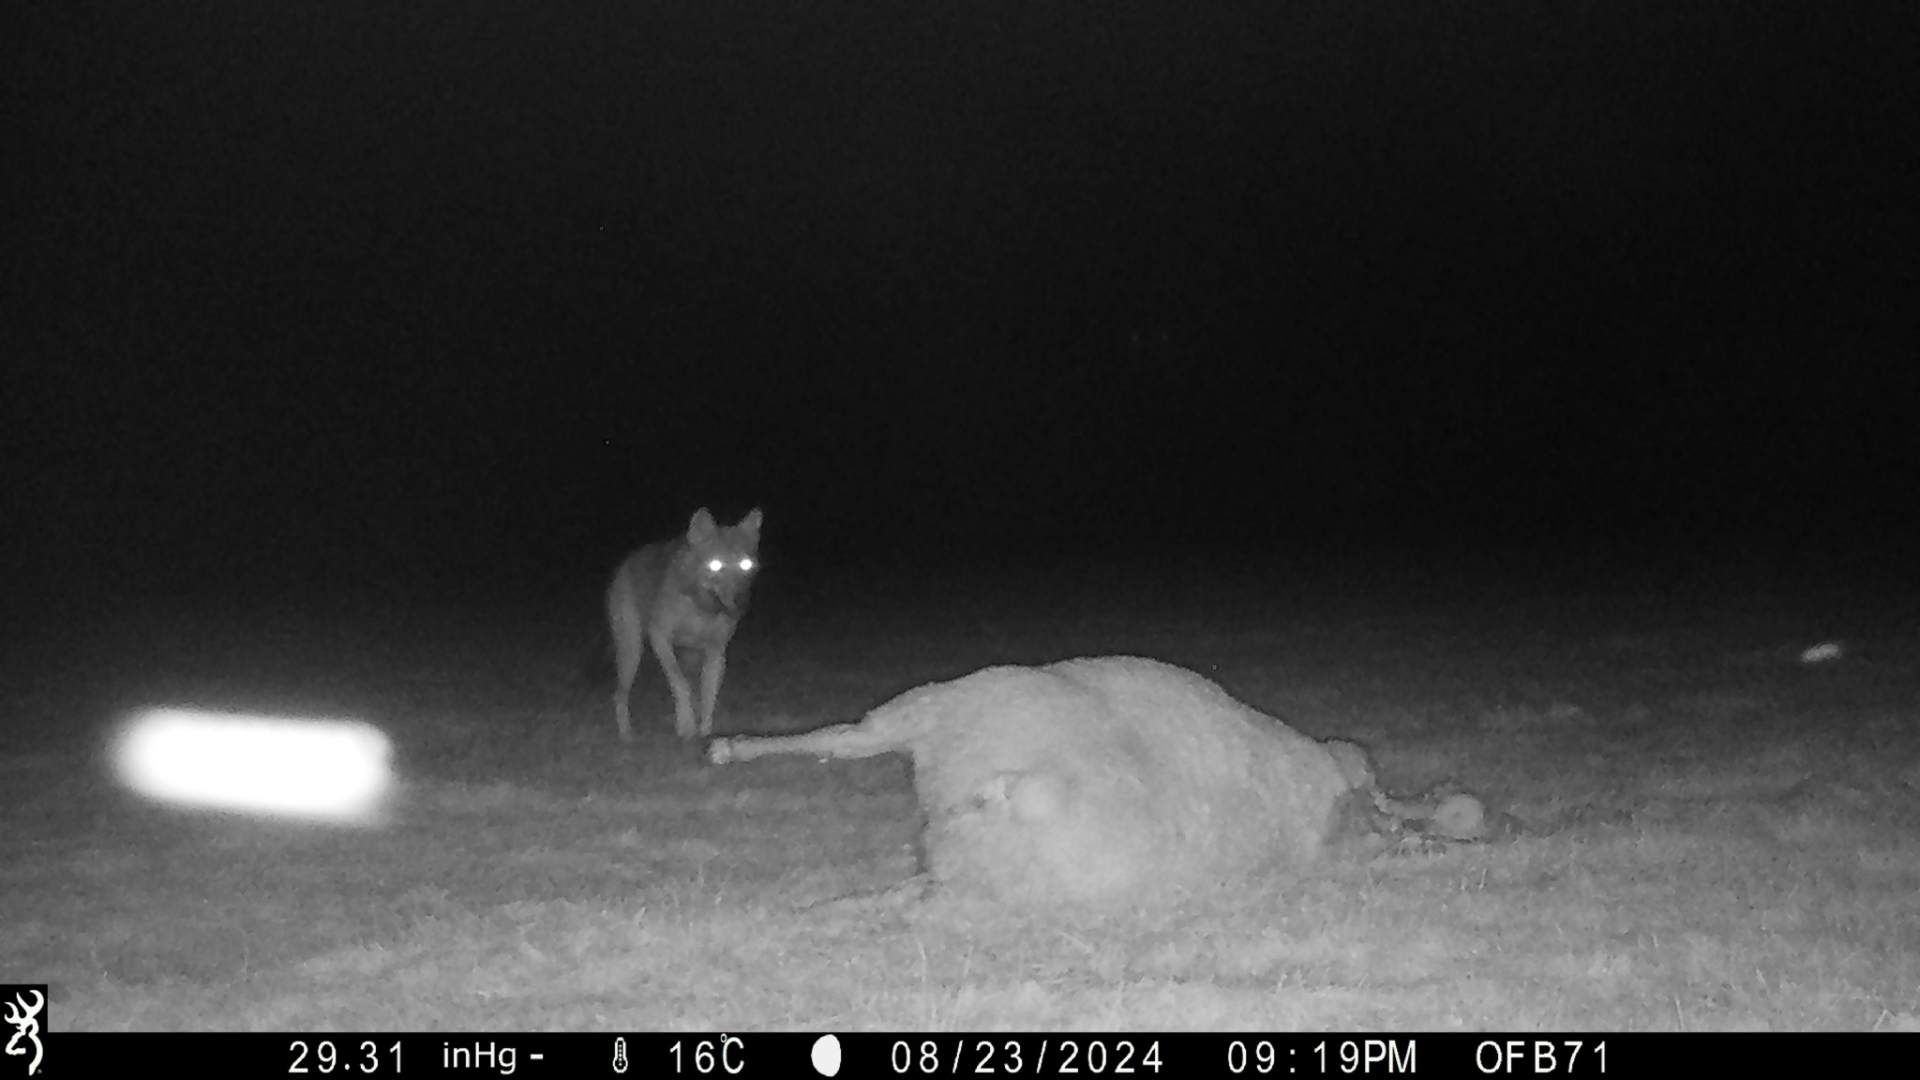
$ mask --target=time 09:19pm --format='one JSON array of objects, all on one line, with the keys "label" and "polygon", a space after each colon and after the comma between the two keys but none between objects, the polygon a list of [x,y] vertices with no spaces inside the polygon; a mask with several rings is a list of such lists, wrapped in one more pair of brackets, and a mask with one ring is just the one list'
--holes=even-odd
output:
[{"label": "time 09:19pm", "polygon": [[1416,1071],[1416,1047],[1413,1040],[1371,1039],[1318,1041],[1312,1046],[1310,1060],[1295,1064],[1295,1047],[1266,1040],[1231,1040],[1227,1047],[1227,1071],[1232,1075],[1296,1074],[1304,1069],[1311,1075],[1384,1073],[1389,1074],[1410,1074]]}]

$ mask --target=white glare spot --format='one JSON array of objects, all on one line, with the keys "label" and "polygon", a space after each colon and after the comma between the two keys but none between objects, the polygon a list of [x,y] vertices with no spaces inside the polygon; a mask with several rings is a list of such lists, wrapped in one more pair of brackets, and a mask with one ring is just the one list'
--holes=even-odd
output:
[{"label": "white glare spot", "polygon": [[742,572],[748,572],[752,570],[755,564],[753,560],[749,558],[742,558],[738,564],[739,568]]},{"label": "white glare spot", "polygon": [[830,1034],[819,1036],[812,1047],[810,1053],[811,1062],[817,1073],[826,1077],[835,1077],[839,1071],[842,1061],[842,1049],[837,1036]]},{"label": "white glare spot", "polygon": [[722,570],[725,565],[724,561],[718,558],[714,558],[709,560],[706,566],[707,570],[712,573],[716,573]]},{"label": "white glare spot", "polygon": [[344,824],[364,824],[375,818],[391,781],[388,740],[380,730],[359,721],[220,713],[195,709],[161,708],[140,713],[122,731],[112,753],[121,782],[150,799],[181,806]]}]

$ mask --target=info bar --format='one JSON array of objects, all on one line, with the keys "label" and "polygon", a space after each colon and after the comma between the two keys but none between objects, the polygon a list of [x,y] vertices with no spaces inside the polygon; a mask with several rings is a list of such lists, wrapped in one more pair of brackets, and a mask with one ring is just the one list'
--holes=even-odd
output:
[{"label": "info bar", "polygon": [[[1881,1059],[1883,1051],[1913,1061],[1914,1039],[1873,1035],[1530,1033],[970,1033],[486,1033],[335,1033],[237,1034],[43,1033],[44,1059],[35,1075],[140,1077],[184,1067],[196,1074],[238,1077],[636,1077],[702,1080],[772,1077],[920,1078],[941,1077],[1183,1077],[1659,1077],[1753,1069],[1807,1075],[1845,1063]],[[0,1057],[0,1077],[26,1075],[24,1061]]]}]

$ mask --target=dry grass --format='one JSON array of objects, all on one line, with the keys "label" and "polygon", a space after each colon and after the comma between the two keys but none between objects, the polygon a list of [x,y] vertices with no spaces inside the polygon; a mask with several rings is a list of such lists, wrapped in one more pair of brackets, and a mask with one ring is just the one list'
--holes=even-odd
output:
[{"label": "dry grass", "polygon": [[[1284,621],[1205,609],[1148,620],[1117,606],[1048,625],[915,613],[884,623],[751,619],[737,642],[722,706],[735,728],[797,729],[850,720],[905,687],[996,663],[1140,652],[1194,668],[1309,734],[1368,740],[1389,788],[1465,785],[1514,823],[1500,842],[1389,854],[1303,877],[1268,875],[1170,910],[1017,914],[960,899],[912,904],[885,890],[915,873],[916,802],[904,760],[770,761],[715,771],[664,737],[621,748],[602,691],[571,678],[587,628],[540,614],[419,612],[377,619],[146,619],[111,632],[141,644],[91,696],[70,695],[52,675],[10,682],[7,733],[72,732],[121,705],[160,699],[226,705],[305,704],[381,722],[397,741],[409,796],[394,824],[376,833],[307,830],[171,814],[114,792],[76,738],[25,745],[0,774],[0,853],[10,873],[0,904],[0,971],[50,983],[62,1029],[1140,1029],[1886,1029],[1920,1025],[1920,795],[1912,787],[1920,752],[1913,642],[1880,637],[1871,661],[1805,669],[1786,660],[1794,627],[1733,614],[1465,606],[1288,609]],[[666,715],[666,691],[650,679],[635,694],[638,717]]]}]

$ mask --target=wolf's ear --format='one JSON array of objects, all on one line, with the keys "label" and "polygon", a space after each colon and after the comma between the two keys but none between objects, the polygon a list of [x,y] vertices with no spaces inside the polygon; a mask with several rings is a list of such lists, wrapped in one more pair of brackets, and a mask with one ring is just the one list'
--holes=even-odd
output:
[{"label": "wolf's ear", "polygon": [[688,538],[696,542],[711,538],[715,533],[717,529],[716,523],[707,508],[702,507],[692,515],[687,534]]},{"label": "wolf's ear", "polygon": [[751,537],[757,539],[762,520],[762,514],[760,508],[755,508],[748,513],[734,528],[745,533]]}]

